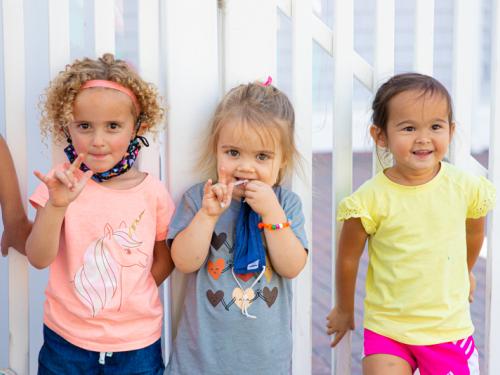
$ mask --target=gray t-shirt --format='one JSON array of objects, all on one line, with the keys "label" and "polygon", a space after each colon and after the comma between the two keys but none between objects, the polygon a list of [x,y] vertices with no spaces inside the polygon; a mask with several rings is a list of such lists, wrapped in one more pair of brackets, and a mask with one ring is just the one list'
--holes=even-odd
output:
[{"label": "gray t-shirt", "polygon": [[[255,315],[255,320],[242,314],[241,301],[242,289],[250,288],[258,276],[253,274],[237,276],[241,288],[235,280],[232,273],[234,234],[240,203],[232,200],[231,205],[218,220],[211,241],[209,254],[203,266],[196,272],[187,275],[187,285],[183,311],[167,373],[178,375],[225,375],[243,373],[265,375],[290,375],[292,348],[291,322],[292,300],[292,289],[291,280],[282,277],[275,273],[270,266],[269,257],[266,257],[266,272],[247,294],[252,301],[247,310],[250,315]],[[168,238],[172,239],[189,224],[195,214],[201,207],[203,192],[203,184],[196,184],[185,193],[169,226]],[[274,190],[288,218],[292,220],[292,230],[307,250],[307,241],[304,229],[304,219],[299,197],[294,193],[278,186]]]}]

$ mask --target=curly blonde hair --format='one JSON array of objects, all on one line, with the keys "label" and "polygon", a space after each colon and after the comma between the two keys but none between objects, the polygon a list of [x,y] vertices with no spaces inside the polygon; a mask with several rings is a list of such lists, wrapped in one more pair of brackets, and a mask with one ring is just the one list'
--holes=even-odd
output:
[{"label": "curly blonde hair", "polygon": [[136,96],[142,110],[140,114],[135,113],[135,108],[131,105],[135,117],[141,116],[141,134],[148,131],[154,134],[159,130],[158,126],[163,118],[164,110],[160,104],[161,99],[156,88],[153,84],[144,81],[127,62],[114,58],[113,54],[106,53],[96,60],[88,58],[76,60],[57,75],[51,82],[41,99],[40,105],[41,111],[41,120],[40,125],[42,136],[45,140],[50,134],[57,143],[65,140],[64,130],[73,120],[73,105],[82,85],[88,80],[107,80],[116,82],[130,89]]},{"label": "curly blonde hair", "polygon": [[218,105],[212,118],[208,129],[207,140],[202,151],[198,166],[207,177],[217,178],[217,145],[222,127],[229,123],[242,124],[258,132],[261,138],[271,138],[273,142],[281,147],[284,164],[278,175],[277,184],[281,183],[284,177],[297,167],[301,170],[301,157],[297,149],[294,138],[295,116],[293,107],[287,96],[281,91],[272,85],[266,85],[258,81],[246,84],[242,84],[233,88],[226,94]]}]

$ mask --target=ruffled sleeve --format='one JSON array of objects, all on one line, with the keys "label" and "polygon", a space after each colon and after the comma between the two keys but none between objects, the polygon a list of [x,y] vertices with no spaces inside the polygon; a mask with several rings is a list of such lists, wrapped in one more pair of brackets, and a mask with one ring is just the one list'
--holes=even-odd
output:
[{"label": "ruffled sleeve", "polygon": [[494,186],[490,181],[483,177],[478,177],[477,182],[472,188],[470,196],[471,198],[469,202],[467,214],[467,218],[471,218],[473,219],[482,217],[486,215],[494,206],[496,198],[496,190]]},{"label": "ruffled sleeve", "polygon": [[376,222],[370,214],[368,210],[357,197],[351,195],[351,196],[344,198],[340,203],[337,212],[337,221],[345,221],[351,218],[360,218],[363,226],[368,235],[372,235],[376,232],[377,228]]}]

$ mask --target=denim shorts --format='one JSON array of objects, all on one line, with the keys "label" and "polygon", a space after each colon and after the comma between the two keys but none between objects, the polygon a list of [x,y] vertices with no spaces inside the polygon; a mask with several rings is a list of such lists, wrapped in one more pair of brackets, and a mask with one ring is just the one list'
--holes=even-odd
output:
[{"label": "denim shorts", "polygon": [[90,375],[162,375],[165,368],[162,356],[161,343],[160,339],[154,343],[144,348],[135,350],[109,353],[102,353],[86,350],[76,346],[70,343],[50,329],[44,325],[43,332],[44,342],[39,354],[39,361],[38,375],[77,375],[81,374]]}]

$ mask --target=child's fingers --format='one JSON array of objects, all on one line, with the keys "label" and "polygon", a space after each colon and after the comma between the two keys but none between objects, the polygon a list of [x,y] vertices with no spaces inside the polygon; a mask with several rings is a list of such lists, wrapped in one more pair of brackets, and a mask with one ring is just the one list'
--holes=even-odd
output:
[{"label": "child's fingers", "polygon": [[68,170],[64,171],[61,171],[57,170],[56,172],[55,170],[54,176],[58,181],[69,189],[72,189],[74,185],[71,182],[68,176]]},{"label": "child's fingers", "polygon": [[77,157],[67,170],[73,173],[80,168],[81,165],[85,158],[85,155],[83,154],[79,154]]},{"label": "child's fingers", "polygon": [[204,191],[204,195],[206,195],[210,193],[212,188],[212,180],[210,179],[208,179],[204,186],[203,191]]},{"label": "child's fingers", "polygon": [[234,188],[234,183],[230,183],[227,187],[226,197],[225,204],[225,205],[229,205],[231,202],[233,192]]},{"label": "child's fingers", "polygon": [[257,180],[251,180],[253,181],[249,181],[245,186],[245,189],[246,191],[255,192],[269,187],[269,185]]},{"label": "child's fingers", "polygon": [[5,231],[2,235],[1,242],[1,252],[3,257],[7,256],[8,254],[8,246],[4,236],[5,236]]},{"label": "child's fingers", "polygon": [[227,189],[227,186],[223,184],[218,183],[218,184],[213,185],[211,191],[216,195],[217,199],[221,204],[221,207],[224,207],[225,205]]},{"label": "child's fingers", "polygon": [[48,181],[48,177],[39,171],[37,170],[36,170],[33,172],[36,177],[42,182],[46,183]]},{"label": "child's fingers", "polygon": [[74,173],[68,169],[63,172],[66,177],[72,186],[75,186],[77,182],[77,180]]},{"label": "child's fingers", "polygon": [[345,335],[347,331],[337,331],[333,340],[330,345],[332,348],[336,346],[342,339]]},{"label": "child's fingers", "polygon": [[218,173],[218,182],[219,182],[225,185],[229,184],[231,181],[231,177],[224,167],[220,167]]}]

